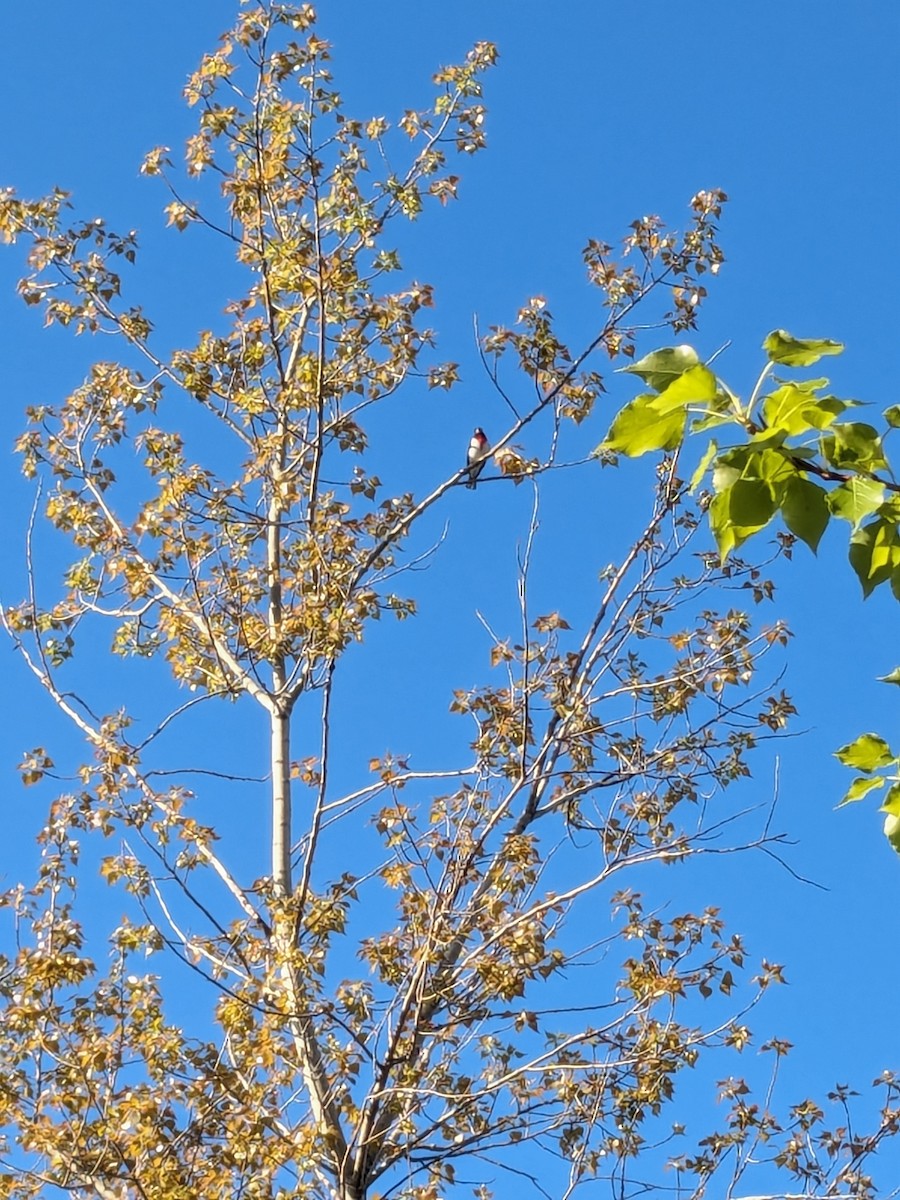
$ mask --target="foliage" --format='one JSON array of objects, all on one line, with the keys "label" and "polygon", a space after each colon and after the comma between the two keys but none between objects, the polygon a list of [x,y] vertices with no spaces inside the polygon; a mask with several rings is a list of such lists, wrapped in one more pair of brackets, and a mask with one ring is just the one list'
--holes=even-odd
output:
[{"label": "foliage", "polygon": [[[214,230],[249,281],[222,328],[170,353],[157,347],[152,317],[122,298],[138,241],[99,221],[70,222],[68,196],[0,197],[0,232],[29,246],[21,295],[52,323],[116,339],[122,361],[100,360],[62,404],[33,406],[18,448],[49,522],[74,548],[55,599],[40,598],[37,537],[29,533],[30,595],[4,610],[5,625],[39,682],[92,748],[72,790],[56,797],[41,835],[40,876],[4,894],[19,940],[1,970],[2,1196],[201,1197],[440,1197],[475,1176],[481,1198],[499,1169],[519,1170],[522,1143],[546,1152],[561,1195],[598,1176],[648,1192],[636,1165],[671,1157],[679,1196],[699,1198],[719,1171],[738,1181],[761,1158],[820,1194],[875,1195],[866,1160],[896,1128],[896,1084],[889,1075],[873,1133],[863,1138],[807,1100],[781,1122],[734,1078],[723,1084],[724,1128],[672,1157],[665,1118],[680,1073],[719,1046],[738,1053],[751,1039],[744,1014],[783,971],[764,961],[749,980],[745,949],[714,908],[661,914],[632,884],[638,870],[672,871],[713,850],[733,819],[723,792],[746,775],[757,743],[786,726],[794,707],[759,676],[789,636],[781,623],[748,616],[772,595],[764,570],[733,554],[771,506],[815,540],[801,452],[782,449],[826,403],[809,387],[803,403],[771,402],[783,443],[754,442],[725,463],[726,510],[713,515],[722,558],[704,547],[702,523],[670,453],[661,461],[635,538],[598,577],[587,618],[532,606],[538,495],[605,387],[596,360],[631,361],[640,321],[691,330],[706,292],[699,281],[722,263],[716,228],[724,195],[698,192],[681,237],[650,216],[634,221],[618,262],[607,244],[591,240],[583,257],[599,302],[595,333],[581,350],[568,346],[539,297],[483,340],[484,363],[513,417],[494,445],[491,484],[532,487],[535,500],[520,559],[518,628],[494,636],[488,682],[453,691],[452,708],[475,732],[455,767],[413,771],[406,755],[378,752],[351,790],[337,791],[331,716],[348,655],[381,616],[413,617],[416,600],[393,587],[422,558],[415,540],[426,513],[456,497],[465,462],[424,496],[387,492],[371,463],[369,418],[412,380],[442,392],[457,383],[456,363],[431,363],[430,287],[391,282],[403,268],[388,232],[457,194],[447,157],[485,146],[482,77],[497,55],[487,42],[437,74],[433,105],[389,122],[346,117],[310,5],[250,5],[187,84],[199,116],[185,168],[203,199],[186,200],[165,149],[151,151],[143,169],[170,187],[169,224]],[[183,772],[155,765],[159,739],[204,706],[228,701],[265,717],[272,860],[250,879],[241,847],[230,855]],[[721,425],[737,403],[692,353],[678,348],[630,366],[654,390],[617,417],[606,451],[675,450],[689,412]],[[143,738],[130,710],[97,715],[72,678],[98,627],[111,629],[114,655],[150,661],[172,689],[171,711]],[[99,869],[126,909],[104,942],[84,917],[82,843],[108,850]],[[832,447],[829,471],[852,476],[879,466],[878,438],[834,422],[819,422]],[[209,1001],[189,1033],[170,1014],[181,968]],[[50,753],[38,746],[20,764],[29,786],[56,774]],[[742,846],[777,853],[767,826]],[[543,454],[527,455],[516,441],[527,427]],[[788,339],[777,353],[822,353]],[[770,1043],[775,1069],[787,1046]]]},{"label": "foliage", "polygon": [[[678,449],[687,435],[703,437],[712,429],[691,484],[696,491],[709,476],[712,492],[703,498],[722,560],[780,516],[787,531],[777,535],[787,549],[798,539],[815,551],[833,517],[849,526],[849,562],[866,597],[885,583],[900,600],[900,487],[886,457],[885,439],[900,423],[900,409],[891,405],[882,414],[882,427],[846,418],[860,403],[832,395],[826,378],[806,379],[772,374],[776,368],[805,368],[844,350],[839,343],[824,339],[802,339],[776,329],[763,342],[768,361],[745,403],[699,359],[695,351],[685,344],[656,350],[624,370],[637,374],[653,391],[636,397],[619,412],[599,450],[634,457],[648,452]],[[890,782],[882,810],[887,813],[884,833],[898,850],[897,819],[900,808],[899,760],[879,735],[867,732],[836,753],[842,763],[865,773],[853,782],[841,803],[857,800]],[[888,778],[871,774],[875,769],[891,766],[896,772]],[[885,682],[900,683],[900,668],[883,677]]]}]

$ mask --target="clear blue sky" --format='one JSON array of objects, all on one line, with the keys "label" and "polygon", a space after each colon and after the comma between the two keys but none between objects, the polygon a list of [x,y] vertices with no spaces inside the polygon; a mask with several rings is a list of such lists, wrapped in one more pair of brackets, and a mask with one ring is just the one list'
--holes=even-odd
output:
[{"label": "clear blue sky", "polygon": [[[474,422],[498,429],[505,413],[479,373],[471,326],[510,322],[524,298],[543,293],[576,346],[595,319],[579,256],[589,236],[617,242],[632,218],[654,211],[677,227],[694,191],[715,185],[730,194],[721,229],[727,259],[692,340],[703,355],[732,342],[717,364],[734,389],[747,393],[762,363],[760,342],[772,327],[843,341],[847,353],[826,365],[835,393],[884,407],[898,402],[900,247],[895,232],[900,175],[897,68],[900,57],[900,7],[892,0],[778,0],[722,5],[598,0],[424,3],[323,0],[318,31],[334,43],[334,68],[350,114],[389,116],[427,102],[431,71],[482,38],[498,42],[502,58],[487,82],[489,151],[461,166],[461,201],[446,212],[429,214],[408,236],[403,257],[411,275],[435,284],[441,356],[461,362],[464,380],[449,402],[424,396],[408,418],[408,447],[418,490],[453,469]],[[847,779],[830,751],[868,727],[896,737],[900,692],[874,681],[900,663],[897,603],[879,594],[864,605],[846,563],[844,531],[830,531],[816,561],[801,547],[791,570],[779,569],[776,608],[794,630],[784,683],[800,709],[798,736],[781,747],[779,823],[797,842],[788,855],[792,867],[829,890],[808,888],[760,858],[735,860],[708,883],[733,928],[746,933],[753,954],[786,963],[790,982],[754,1020],[761,1033],[785,1035],[798,1046],[787,1072],[793,1091],[824,1090],[836,1080],[866,1084],[885,1066],[898,1066],[894,1038],[878,1031],[900,980],[888,916],[897,904],[900,864],[883,841],[873,804],[832,812]],[[140,286],[163,335],[185,343],[221,311],[233,276],[226,267],[207,272],[203,237],[163,231],[163,188],[137,175],[143,153],[162,142],[178,150],[194,119],[179,97],[184,78],[232,18],[229,0],[92,1],[89,5],[14,6],[5,15],[0,57],[0,183],[32,196],[57,184],[73,191],[77,213],[141,231],[147,269]],[[13,295],[21,260],[9,250],[0,256],[0,322],[4,360],[3,447],[20,431],[24,405],[61,397],[109,347],[42,332],[40,318]],[[2,653],[7,711],[0,740],[8,838],[0,852],[0,872],[8,882],[35,856],[28,839],[45,798],[21,790],[14,768],[24,748],[74,744],[6,646]],[[473,684],[484,666],[485,638],[471,611],[507,613],[506,575],[495,594],[462,588],[459,632],[444,637],[425,612],[405,651],[434,664],[441,679],[458,664],[457,687]],[[487,495],[477,517],[459,505],[430,586],[452,589],[472,571],[488,580],[498,555],[512,569],[513,549],[495,544],[507,502]],[[605,483],[598,510],[568,521],[554,513],[561,577],[576,580],[581,538],[637,505],[642,472],[626,467]],[[3,601],[19,597],[22,532],[32,499],[11,455],[6,455],[1,528]],[[406,714],[360,704],[352,717],[378,749],[400,737]],[[408,705],[436,730],[449,698],[429,694],[426,674]],[[771,796],[771,766],[747,793],[748,805]],[[371,653],[388,668],[395,645],[377,634]],[[608,409],[634,394],[628,382],[611,380]],[[115,694],[115,677],[104,675],[99,688]],[[606,430],[598,413],[591,441]]]}]

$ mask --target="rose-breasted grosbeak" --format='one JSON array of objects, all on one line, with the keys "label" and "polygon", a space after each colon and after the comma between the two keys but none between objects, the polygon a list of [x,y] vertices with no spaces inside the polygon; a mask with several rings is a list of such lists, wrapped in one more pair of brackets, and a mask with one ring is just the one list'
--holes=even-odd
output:
[{"label": "rose-breasted grosbeak", "polygon": [[476,427],[469,443],[467,455],[468,473],[467,487],[474,489],[478,478],[485,465],[486,458],[490,450],[490,445],[484,432],[480,427]]}]

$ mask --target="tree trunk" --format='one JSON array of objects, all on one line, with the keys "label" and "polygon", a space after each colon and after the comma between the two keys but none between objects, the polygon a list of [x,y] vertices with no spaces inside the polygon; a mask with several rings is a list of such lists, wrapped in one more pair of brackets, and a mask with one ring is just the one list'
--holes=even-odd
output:
[{"label": "tree trunk", "polygon": [[290,715],[279,708],[271,714],[272,830],[272,875],[276,893],[282,896],[289,896],[292,890],[291,851],[291,836]]}]

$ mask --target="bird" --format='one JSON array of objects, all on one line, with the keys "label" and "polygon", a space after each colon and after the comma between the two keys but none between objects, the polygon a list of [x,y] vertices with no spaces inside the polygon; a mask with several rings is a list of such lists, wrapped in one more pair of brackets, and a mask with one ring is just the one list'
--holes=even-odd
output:
[{"label": "bird", "polygon": [[475,489],[477,480],[485,464],[486,457],[490,450],[490,444],[484,432],[480,427],[476,427],[469,443],[467,454],[467,470],[468,478],[466,484],[468,488]]}]

